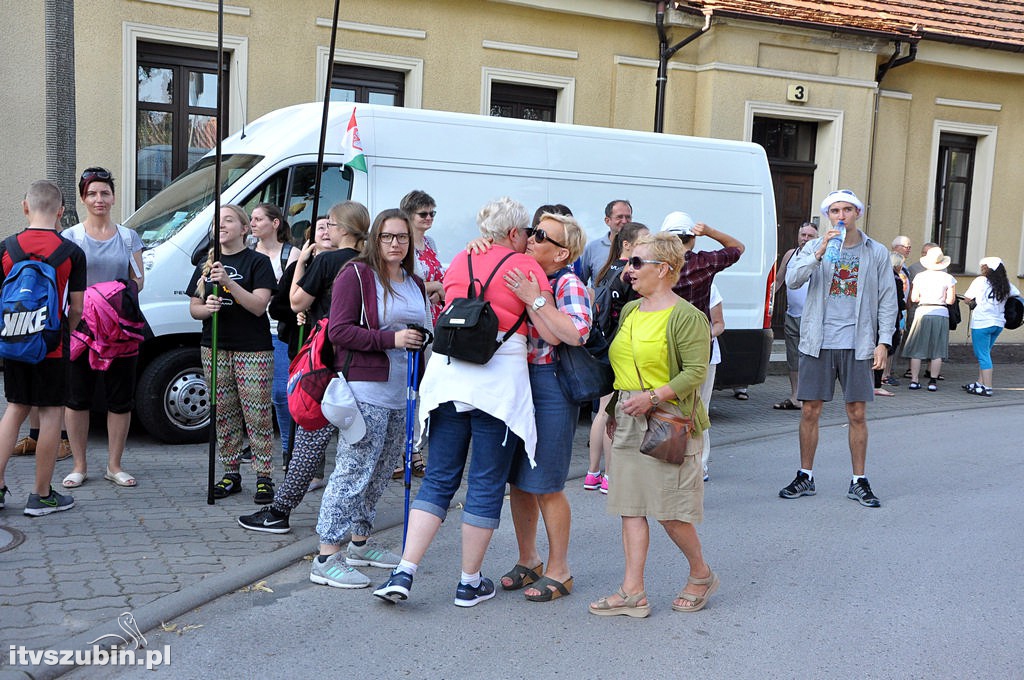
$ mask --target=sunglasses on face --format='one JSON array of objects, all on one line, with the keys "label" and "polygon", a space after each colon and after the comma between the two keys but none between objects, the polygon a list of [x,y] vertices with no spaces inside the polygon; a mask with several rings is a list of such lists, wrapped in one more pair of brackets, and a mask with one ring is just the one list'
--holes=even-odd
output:
[{"label": "sunglasses on face", "polygon": [[551,238],[543,229],[530,227],[525,230],[528,237],[533,237],[536,243],[542,243],[547,241],[560,248],[566,248],[568,247]]},{"label": "sunglasses on face", "polygon": [[436,216],[437,212],[436,210],[432,210],[428,211],[419,211],[414,214],[422,219],[433,218]]},{"label": "sunglasses on face", "polygon": [[409,235],[406,233],[399,233],[401,234],[383,232],[383,233],[379,234],[379,239],[382,243],[389,244],[396,240],[400,244],[407,244],[409,241]]},{"label": "sunglasses on face", "polygon": [[[638,256],[633,256],[627,260],[627,263],[632,269],[637,270],[641,269],[646,264],[668,264],[663,261],[650,259],[643,259]],[[670,270],[674,268],[670,265],[668,265]]]}]

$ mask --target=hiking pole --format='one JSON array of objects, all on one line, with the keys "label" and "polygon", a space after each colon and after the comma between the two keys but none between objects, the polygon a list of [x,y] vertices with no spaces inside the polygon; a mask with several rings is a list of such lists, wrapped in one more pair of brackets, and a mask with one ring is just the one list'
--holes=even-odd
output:
[{"label": "hiking pole", "polygon": [[[218,56],[215,157],[213,240],[214,261],[219,262],[221,258],[220,240],[220,210],[221,204],[222,122],[223,100],[225,93],[225,86],[223,68],[223,19],[224,13],[223,0],[218,0],[218,26],[217,49]],[[215,505],[213,489],[215,481],[217,397],[217,366],[218,312],[213,312],[211,319],[211,367],[210,371],[211,385],[208,466],[208,486],[207,505]],[[219,297],[221,288],[215,283],[213,287],[213,295]]]},{"label": "hiking pole", "polygon": [[423,348],[432,341],[433,337],[430,332],[421,326],[414,324],[409,324],[407,328],[421,332],[425,338],[421,349],[413,350],[407,350],[407,388],[406,411],[406,444],[404,458],[404,509],[403,532],[403,552],[405,547],[409,520],[412,468],[412,456],[414,444],[416,417],[416,408],[419,361],[420,354]]},{"label": "hiking pole", "polygon": [[[284,464],[286,468],[290,465],[293,451],[297,425],[294,419],[289,412],[289,433],[287,450],[283,452]],[[298,343],[297,345],[300,349],[304,341],[305,325],[298,326]]]}]

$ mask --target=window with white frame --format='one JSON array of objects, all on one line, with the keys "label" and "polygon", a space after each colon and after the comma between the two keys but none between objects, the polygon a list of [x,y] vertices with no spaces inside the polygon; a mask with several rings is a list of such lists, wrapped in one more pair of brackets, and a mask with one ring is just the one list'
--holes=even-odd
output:
[{"label": "window with white frame", "polygon": [[554,122],[572,123],[575,91],[575,78],[484,67],[482,72],[481,105],[480,114],[485,115],[494,115],[542,120],[550,120]]}]

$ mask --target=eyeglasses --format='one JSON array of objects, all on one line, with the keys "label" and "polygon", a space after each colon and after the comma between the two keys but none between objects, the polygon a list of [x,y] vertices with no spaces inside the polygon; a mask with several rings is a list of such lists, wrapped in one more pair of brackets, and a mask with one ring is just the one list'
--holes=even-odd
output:
[{"label": "eyeglasses", "polygon": [[632,269],[637,270],[641,269],[646,264],[667,264],[670,270],[674,269],[672,266],[663,261],[650,259],[643,259],[638,256],[633,256],[627,260],[627,263]]},{"label": "eyeglasses", "polygon": [[419,211],[414,214],[422,219],[433,218],[436,216],[437,212],[435,209],[430,211]]},{"label": "eyeglasses", "polygon": [[525,230],[528,237],[533,237],[538,244],[547,241],[560,248],[564,248],[568,249],[566,246],[554,240],[547,234],[545,230],[538,228],[528,228]]},{"label": "eyeglasses", "polygon": [[396,240],[400,244],[407,244],[409,241],[409,236],[406,232],[400,234],[384,232],[379,234],[378,238],[382,243],[389,244]]}]

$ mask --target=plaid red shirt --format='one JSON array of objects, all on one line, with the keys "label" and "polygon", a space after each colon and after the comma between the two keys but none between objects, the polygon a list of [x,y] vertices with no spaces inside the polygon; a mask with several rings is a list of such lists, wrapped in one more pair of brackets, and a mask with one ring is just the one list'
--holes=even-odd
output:
[{"label": "plaid red shirt", "polygon": [[[588,292],[582,281],[571,270],[563,269],[548,278],[553,290],[556,308],[570,316],[580,335],[583,342],[587,340],[592,322],[591,300]],[[528,322],[528,363],[540,365],[552,364],[555,360],[554,347],[542,339],[534,325]]]},{"label": "plaid red shirt", "polygon": [[741,256],[741,251],[735,247],[728,247],[713,251],[688,251],[685,256],[685,263],[673,291],[701,311],[710,319],[709,304],[711,288],[715,274],[734,264]]}]

